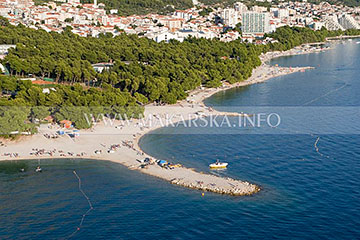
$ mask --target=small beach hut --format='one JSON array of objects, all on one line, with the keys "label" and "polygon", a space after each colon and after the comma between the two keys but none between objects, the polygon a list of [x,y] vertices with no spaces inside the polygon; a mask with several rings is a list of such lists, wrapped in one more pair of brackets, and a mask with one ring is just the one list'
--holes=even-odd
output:
[{"label": "small beach hut", "polygon": [[48,116],[43,119],[49,123],[52,123],[53,121],[53,117],[49,115],[50,116]]},{"label": "small beach hut", "polygon": [[72,122],[68,120],[63,120],[59,122],[61,123],[60,124],[63,128],[67,128],[68,129],[72,127]]}]

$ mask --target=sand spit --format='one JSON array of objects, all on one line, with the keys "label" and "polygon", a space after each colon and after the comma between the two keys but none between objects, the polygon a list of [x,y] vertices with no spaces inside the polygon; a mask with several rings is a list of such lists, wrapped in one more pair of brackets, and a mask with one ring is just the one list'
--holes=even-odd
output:
[{"label": "sand spit", "polygon": [[[173,162],[165,167],[160,166],[155,159],[142,151],[138,144],[140,138],[150,131],[181,121],[189,120],[200,114],[206,117],[214,114],[234,116],[241,114],[219,112],[205,106],[203,100],[220,91],[263,82],[271,78],[312,69],[312,67],[299,67],[291,68],[272,66],[265,63],[275,57],[285,56],[320,51],[316,49],[309,50],[297,48],[286,52],[276,53],[272,52],[261,56],[262,65],[253,70],[253,76],[246,81],[230,85],[224,84],[221,88],[205,89],[198,88],[190,93],[188,99],[174,105],[156,106],[150,104],[145,107],[145,116],[153,116],[145,122],[144,120],[115,121],[111,124],[102,122],[88,130],[80,130],[80,137],[72,138],[67,135],[50,138],[44,136],[54,136],[60,127],[53,125],[42,125],[39,129],[39,133],[33,136],[23,137],[16,142],[4,141],[0,149],[1,160],[33,159],[66,158],[77,158],[107,160],[122,164],[130,169],[136,170],[165,180],[173,184],[193,189],[237,196],[244,195],[250,195],[260,191],[260,187],[251,183],[224,177],[220,177],[206,173],[202,173]],[[147,158],[151,158],[151,162],[143,162]],[[172,116],[169,124],[168,116]]]}]

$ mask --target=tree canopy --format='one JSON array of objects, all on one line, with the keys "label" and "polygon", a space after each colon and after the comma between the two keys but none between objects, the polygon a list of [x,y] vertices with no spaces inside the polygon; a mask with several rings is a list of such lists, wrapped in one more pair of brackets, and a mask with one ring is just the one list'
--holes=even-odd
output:
[{"label": "tree canopy", "polygon": [[[192,0],[130,0],[132,1],[126,0],[98,0],[98,3],[104,3],[107,10],[114,9],[118,9],[118,14],[123,16],[127,16],[136,14],[137,15],[141,15],[150,13],[154,13],[165,14],[174,11],[174,9],[187,9],[193,7]],[[42,4],[53,0],[35,0],[35,4]],[[93,3],[93,0],[82,0],[81,3]]]},{"label": "tree canopy", "polygon": [[[7,26],[0,29],[0,44],[16,44],[16,49],[10,49],[8,56],[3,60],[3,64],[9,69],[11,74],[15,76],[24,76],[31,74],[41,77],[47,77],[54,78],[57,83],[72,84],[78,83],[89,86],[101,87],[106,83],[123,92],[127,92],[132,96],[136,96],[138,100],[144,103],[148,101],[158,101],[168,103],[174,103],[178,100],[186,98],[187,92],[201,85],[212,87],[220,86],[222,81],[241,81],[251,76],[252,69],[261,64],[258,56],[262,50],[255,45],[241,43],[240,40],[225,43],[216,39],[212,40],[189,38],[183,42],[173,41],[169,43],[157,43],[152,40],[134,35],[123,34],[115,37],[111,35],[103,35],[98,38],[88,37],[81,37],[72,33],[67,29],[60,34],[54,32],[48,33],[42,30],[36,30],[20,26]],[[111,61],[115,64],[110,70],[96,73],[91,64]]]},{"label": "tree canopy", "polygon": [[[150,39],[124,34],[114,37],[110,34],[102,35],[97,38],[77,36],[67,29],[60,33],[30,29],[21,25],[13,26],[0,17],[0,44],[15,44],[16,48],[11,50],[2,62],[9,70],[11,76],[0,76],[0,118],[1,134],[15,132],[36,132],[33,120],[42,119],[48,115],[53,116],[56,121],[71,120],[77,128],[87,128],[91,126],[83,115],[105,113],[114,116],[140,117],[144,110],[142,105],[153,101],[172,104],[187,97],[188,92],[199,86],[218,87],[225,81],[232,83],[245,80],[251,76],[253,69],[261,64],[259,57],[261,53],[277,50],[283,51],[305,43],[322,42],[327,37],[342,35],[358,35],[360,30],[329,31],[324,28],[319,31],[314,31],[308,28],[288,27],[277,28],[277,32],[265,35],[278,41],[265,45],[258,45],[243,43],[239,40],[228,42],[222,42],[218,40],[188,38],[183,42],[174,41],[157,43]],[[42,87],[35,85],[30,81],[21,81],[17,78],[30,74],[40,77],[50,77],[56,80],[50,91],[43,91]],[[112,68],[96,73],[92,65],[99,62],[113,62]]]},{"label": "tree canopy", "polygon": [[85,113],[90,118],[91,114],[95,117],[101,114],[106,114],[110,117],[125,118],[140,118],[143,114],[143,107],[136,103],[136,98],[131,96],[129,92],[123,92],[118,89],[110,87],[98,88],[85,88],[78,84],[72,86],[64,85],[54,85],[49,92],[44,92],[42,87],[32,84],[32,82],[27,80],[18,80],[13,77],[5,76],[0,76],[0,122],[1,130],[0,135],[17,131],[22,132],[36,132],[34,120],[41,120],[50,115],[54,117],[56,121],[69,120],[73,122],[76,128],[82,129],[91,127],[91,123],[86,118]]}]

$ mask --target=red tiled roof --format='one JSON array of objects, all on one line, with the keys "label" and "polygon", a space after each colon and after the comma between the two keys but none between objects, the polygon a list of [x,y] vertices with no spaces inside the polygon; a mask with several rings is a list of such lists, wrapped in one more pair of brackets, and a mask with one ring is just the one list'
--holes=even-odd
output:
[{"label": "red tiled roof", "polygon": [[47,81],[41,80],[34,80],[36,81],[32,81],[32,84],[43,85],[52,83]]}]

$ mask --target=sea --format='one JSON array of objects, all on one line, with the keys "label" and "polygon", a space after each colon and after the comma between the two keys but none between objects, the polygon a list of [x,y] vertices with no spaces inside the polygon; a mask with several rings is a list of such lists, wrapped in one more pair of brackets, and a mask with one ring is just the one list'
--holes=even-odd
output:
[{"label": "sea", "polygon": [[[264,119],[271,113],[282,120],[276,127],[264,120],[260,125],[251,126],[250,118],[248,126],[235,126],[239,119],[229,119],[231,125],[208,126],[181,125],[159,129],[144,136],[140,142],[142,149],[156,158],[164,159],[207,173],[249,181],[260,186],[262,190],[256,195],[240,197],[222,195],[179,187],[159,179],[130,170],[118,164],[106,161],[61,159],[49,160],[31,160],[25,162],[27,172],[5,171],[4,163],[0,163],[0,239],[215,239],[360,239],[360,91],[360,44],[356,40],[331,43],[332,49],[319,53],[292,56],[273,59],[269,64],[290,67],[311,66],[315,69],[274,78],[262,83],[220,92],[207,99],[205,104],[219,110],[252,113],[255,117],[264,112]],[[208,165],[217,159],[230,164],[226,170],[218,171],[209,170]],[[40,163],[44,172],[35,174],[34,170]],[[14,160],[9,163],[16,165],[23,162]]]}]

